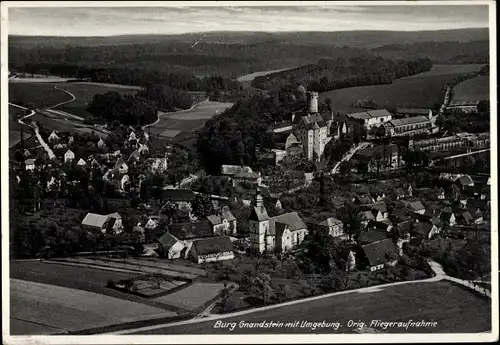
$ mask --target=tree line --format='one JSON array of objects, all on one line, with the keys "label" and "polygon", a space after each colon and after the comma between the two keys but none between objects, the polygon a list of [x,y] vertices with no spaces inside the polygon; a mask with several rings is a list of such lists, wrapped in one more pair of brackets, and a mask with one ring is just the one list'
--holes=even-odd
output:
[{"label": "tree line", "polygon": [[321,59],[317,63],[304,66],[255,78],[252,82],[252,86],[263,89],[276,89],[288,84],[294,84],[299,83],[307,86],[309,90],[320,92],[350,87],[368,85],[388,84],[392,83],[395,79],[413,75],[419,73],[430,70],[432,66],[431,60],[427,58],[421,58],[408,61],[402,60],[394,61],[371,55],[373,56],[344,57],[340,57],[329,59]]}]

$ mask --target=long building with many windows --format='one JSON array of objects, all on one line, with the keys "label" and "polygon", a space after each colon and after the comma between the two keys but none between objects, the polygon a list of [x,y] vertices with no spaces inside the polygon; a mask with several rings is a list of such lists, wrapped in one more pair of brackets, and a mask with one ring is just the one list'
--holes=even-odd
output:
[{"label": "long building with many windows", "polygon": [[490,133],[458,133],[458,134],[441,138],[437,138],[418,140],[410,140],[409,145],[409,150],[418,150],[431,152],[452,150],[457,148],[472,149],[482,149],[490,146]]}]

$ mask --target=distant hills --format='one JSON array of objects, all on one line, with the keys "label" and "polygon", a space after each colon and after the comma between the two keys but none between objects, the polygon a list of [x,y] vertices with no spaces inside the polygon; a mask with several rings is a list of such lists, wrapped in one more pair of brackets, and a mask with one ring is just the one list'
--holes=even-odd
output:
[{"label": "distant hills", "polygon": [[179,74],[183,80],[214,75],[232,79],[255,72],[303,66],[315,64],[321,59],[361,57],[376,55],[391,60],[413,60],[419,58],[430,58],[433,63],[448,64],[487,63],[489,55],[488,28],[467,29],[411,32],[381,31],[305,32],[213,32],[176,35],[137,35],[98,37],[9,36],[9,67],[11,71],[43,74],[66,70],[76,71],[81,68],[105,69],[110,76],[140,74],[150,77],[160,75],[175,79]]},{"label": "distant hills", "polygon": [[466,29],[427,31],[349,31],[327,32],[244,32],[228,31],[184,34],[178,35],[136,35],[93,37],[64,37],[42,36],[9,36],[9,45],[21,45],[25,48],[39,46],[57,48],[68,46],[90,46],[123,45],[175,42],[189,42],[193,43],[200,40],[210,43],[243,44],[274,43],[297,45],[334,45],[364,48],[371,48],[391,44],[407,44],[430,41],[438,42],[449,41],[465,42],[490,39],[488,28],[472,28]]}]

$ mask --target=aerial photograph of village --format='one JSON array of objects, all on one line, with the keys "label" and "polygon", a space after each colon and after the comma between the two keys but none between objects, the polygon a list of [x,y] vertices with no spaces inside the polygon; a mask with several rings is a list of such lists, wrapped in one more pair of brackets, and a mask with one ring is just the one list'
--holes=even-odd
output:
[{"label": "aerial photograph of village", "polygon": [[495,176],[496,153],[490,143],[490,68],[491,41],[489,17],[496,4],[362,4],[327,2],[305,6],[292,3],[272,6],[263,3],[194,5],[174,1],[153,6],[83,7],[2,6],[2,17],[8,14],[8,63],[2,76],[8,79],[2,125],[8,133],[8,157],[1,157],[8,173],[7,227],[1,230],[8,238],[8,278],[7,333],[12,336],[66,335],[307,334],[490,333],[497,329],[492,319],[492,240],[497,242]]}]

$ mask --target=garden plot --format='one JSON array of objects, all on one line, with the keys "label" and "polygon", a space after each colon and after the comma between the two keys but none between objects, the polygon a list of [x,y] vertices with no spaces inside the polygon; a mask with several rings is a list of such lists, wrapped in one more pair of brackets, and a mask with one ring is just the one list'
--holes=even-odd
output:
[{"label": "garden plot", "polygon": [[[129,301],[81,290],[14,279],[10,279],[11,303],[10,316],[14,321],[11,331],[19,335],[56,333],[62,331],[73,331],[122,323],[142,320],[149,318],[175,316],[176,313],[139,303]],[[33,325],[44,325],[40,328]]]},{"label": "garden plot", "polygon": [[221,283],[194,283],[186,288],[165,296],[160,297],[153,299],[157,302],[162,303],[184,309],[192,310],[202,306],[217,297],[218,295],[225,286]]}]

